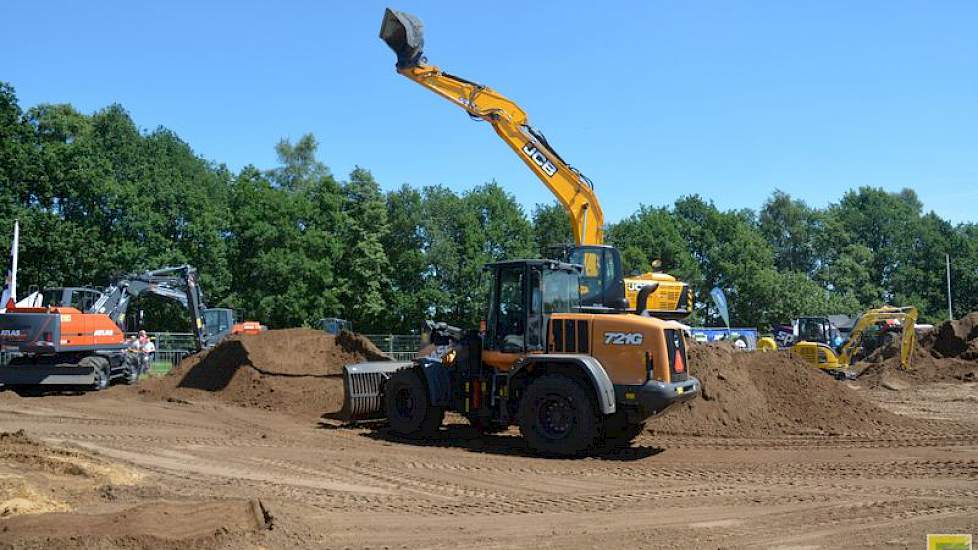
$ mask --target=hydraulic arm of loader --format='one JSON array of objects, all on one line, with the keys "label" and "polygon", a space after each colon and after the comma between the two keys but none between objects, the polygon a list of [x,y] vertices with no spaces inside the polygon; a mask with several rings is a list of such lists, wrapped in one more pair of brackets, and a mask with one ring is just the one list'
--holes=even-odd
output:
[{"label": "hydraulic arm of loader", "polygon": [[398,56],[398,72],[464,109],[471,117],[489,122],[495,131],[551,191],[571,217],[575,241],[579,245],[603,244],[603,214],[590,180],[563,160],[550,145],[542,134],[529,125],[526,113],[514,102],[490,88],[441,71],[438,67],[427,64],[422,52],[423,44],[422,26],[419,20],[409,14],[387,9],[382,26],[380,36]]}]

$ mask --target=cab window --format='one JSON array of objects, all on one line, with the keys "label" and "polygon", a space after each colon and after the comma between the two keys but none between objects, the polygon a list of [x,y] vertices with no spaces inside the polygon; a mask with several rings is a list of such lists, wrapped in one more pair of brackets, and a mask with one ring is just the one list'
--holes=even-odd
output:
[{"label": "cab window", "polygon": [[76,290],[72,292],[71,299],[71,306],[79,310],[84,312],[89,310],[97,299],[100,293],[82,290]]},{"label": "cab window", "polygon": [[524,350],[526,326],[525,325],[526,313],[524,275],[524,265],[506,266],[499,268],[495,295],[498,296],[492,318],[494,333],[492,340],[498,350],[511,353],[518,353]]},{"label": "cab window", "polygon": [[585,304],[602,304],[607,290],[613,285],[612,260],[608,251],[601,248],[576,249],[570,257],[571,262],[582,266],[582,272],[580,276],[580,287],[579,291],[581,302]]},{"label": "cab window", "polygon": [[216,309],[214,310],[205,310],[203,315],[205,332],[208,335],[214,335],[223,333],[230,330],[230,312],[225,310]]},{"label": "cab window", "polygon": [[568,272],[555,270],[547,273],[543,280],[543,310],[544,314],[574,312],[580,305],[581,298],[578,277]]},{"label": "cab window", "polygon": [[529,314],[527,320],[528,327],[526,345],[527,350],[539,350],[543,349],[543,307],[544,303],[540,269],[538,267],[530,269],[530,303]]}]

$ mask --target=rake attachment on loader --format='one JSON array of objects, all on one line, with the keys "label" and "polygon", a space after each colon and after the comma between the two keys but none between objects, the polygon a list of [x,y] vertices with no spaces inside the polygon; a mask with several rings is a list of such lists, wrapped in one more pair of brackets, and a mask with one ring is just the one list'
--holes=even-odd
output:
[{"label": "rake attachment on loader", "polygon": [[341,421],[350,422],[377,420],[385,418],[383,398],[381,390],[384,382],[394,373],[399,370],[412,366],[411,362],[378,361],[362,363],[345,366],[343,370],[344,390],[344,399],[342,408],[338,413],[330,414],[330,418]]}]

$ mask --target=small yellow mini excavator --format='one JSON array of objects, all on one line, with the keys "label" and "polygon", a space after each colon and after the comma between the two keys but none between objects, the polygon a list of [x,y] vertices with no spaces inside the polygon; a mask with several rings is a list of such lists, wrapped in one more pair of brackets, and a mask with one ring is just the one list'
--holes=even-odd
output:
[{"label": "small yellow mini excavator", "polygon": [[[815,330],[800,331],[800,340],[791,346],[791,353],[841,379],[854,377],[850,367],[877,349],[887,345],[896,338],[900,339],[900,351],[901,367],[906,370],[910,370],[913,349],[916,341],[915,324],[918,314],[915,307],[883,307],[866,311],[858,320],[847,338],[837,350],[827,338],[830,333],[828,319],[818,318],[805,318],[806,324]],[[818,327],[820,319],[824,324]]]}]

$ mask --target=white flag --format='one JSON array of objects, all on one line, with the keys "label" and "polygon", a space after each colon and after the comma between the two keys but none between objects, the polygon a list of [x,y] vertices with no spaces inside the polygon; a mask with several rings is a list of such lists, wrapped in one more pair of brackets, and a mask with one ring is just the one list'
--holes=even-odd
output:
[{"label": "white flag", "polygon": [[15,220],[13,239],[11,249],[11,263],[5,277],[4,286],[0,300],[0,311],[5,310],[9,303],[16,302],[16,280],[18,259],[19,237],[19,223]]}]

